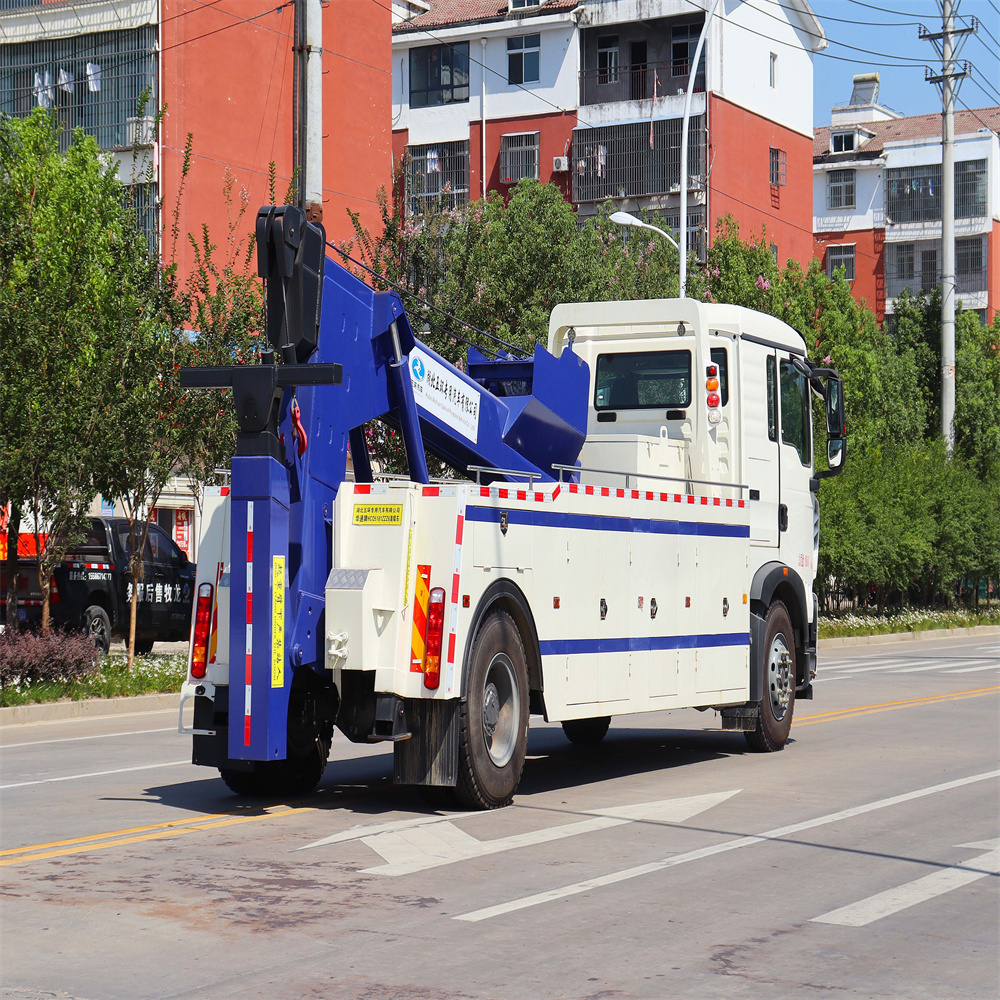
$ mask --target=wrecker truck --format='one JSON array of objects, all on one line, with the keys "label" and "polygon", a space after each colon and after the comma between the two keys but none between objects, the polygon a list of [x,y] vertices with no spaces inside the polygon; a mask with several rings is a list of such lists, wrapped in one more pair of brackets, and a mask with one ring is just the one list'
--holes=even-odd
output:
[{"label": "wrecker truck", "polygon": [[[819,543],[818,481],[842,470],[846,455],[842,379],[809,361],[802,336],[773,317],[732,306],[683,299],[563,304],[551,312],[547,350],[538,345],[530,357],[500,350],[493,358],[471,346],[462,371],[416,338],[398,295],[374,290],[326,254],[325,234],[295,207],[262,207],[257,220],[258,265],[266,287],[268,345],[259,364],[183,371],[188,387],[231,386],[240,429],[228,487],[211,488],[205,502],[188,675],[182,691],[180,730],[193,736],[193,763],[217,768],[236,794],[304,794],[321,781],[335,726],[352,742],[391,741],[396,782],[450,788],[467,808],[495,808],[509,803],[522,775],[530,715],[560,722],[572,742],[597,744],[616,715],[678,708],[717,709],[724,729],[741,730],[754,751],[780,751],[788,738],[796,698],[811,698],[816,665],[817,601],[812,591]],[[370,457],[364,425],[379,418],[397,430],[405,445],[407,475],[382,475]],[[827,469],[813,471],[812,396],[826,402]],[[460,478],[431,481],[427,454],[444,461]]]}]

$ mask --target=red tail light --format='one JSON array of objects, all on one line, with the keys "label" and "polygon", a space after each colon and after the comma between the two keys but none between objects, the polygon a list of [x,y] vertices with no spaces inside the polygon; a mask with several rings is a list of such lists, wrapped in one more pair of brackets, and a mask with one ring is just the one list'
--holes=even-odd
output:
[{"label": "red tail light", "polygon": [[56,605],[60,603],[60,595],[58,585],[54,576],[50,581],[50,606]]},{"label": "red tail light", "polygon": [[424,665],[424,686],[429,689],[438,689],[440,681],[440,661],[442,645],[445,598],[445,592],[443,588],[437,587],[430,591],[429,600],[426,639],[426,649]]},{"label": "red tail light", "polygon": [[199,586],[195,616],[195,623],[191,665],[191,676],[196,679],[201,679],[205,677],[207,666],[207,652],[212,606],[213,586],[208,583],[204,583]]}]

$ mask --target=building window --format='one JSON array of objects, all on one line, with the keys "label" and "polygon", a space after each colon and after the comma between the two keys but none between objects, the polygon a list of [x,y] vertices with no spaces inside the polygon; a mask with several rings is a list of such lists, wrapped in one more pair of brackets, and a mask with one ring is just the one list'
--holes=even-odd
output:
[{"label": "building window", "polygon": [[987,287],[987,240],[985,235],[955,239],[956,278],[956,291],[961,292],[970,292],[985,291]]},{"label": "building window", "polygon": [[469,42],[446,45],[439,45],[410,49],[410,106],[414,108],[437,106],[445,104],[467,102],[469,98]]},{"label": "building window", "polygon": [[68,149],[73,129],[80,128],[93,137],[103,150],[130,147],[129,119],[135,120],[154,111],[158,104],[157,83],[156,27],[148,26],[128,30],[81,34],[70,37],[0,45],[0,112],[23,118],[40,106],[51,112],[60,127],[60,150]]},{"label": "building window", "polygon": [[777,69],[777,62],[778,58],[777,53],[771,52],[769,60],[769,83],[771,88],[775,89],[777,85],[776,75]]},{"label": "building window", "polygon": [[778,256],[779,252],[777,244],[772,242],[770,245],[770,251],[772,259],[775,265],[778,265]]},{"label": "building window", "polygon": [[849,281],[855,280],[855,245],[834,245],[827,247],[827,273],[831,278],[837,269],[844,268],[844,278]]},{"label": "building window", "polygon": [[827,209],[855,208],[856,204],[856,186],[855,182],[856,174],[855,169],[837,170],[828,172],[827,191]]},{"label": "building window", "polygon": [[941,164],[889,169],[885,171],[886,213],[893,224],[941,220]]},{"label": "building window", "polygon": [[[691,65],[695,52],[702,28],[702,24],[674,25],[671,30],[671,75],[675,77],[688,75],[691,71]],[[699,71],[703,70],[700,65]]]},{"label": "building window", "polygon": [[513,184],[524,178],[539,179],[540,132],[504,135],[501,140],[500,155],[500,183]]},{"label": "building window", "polygon": [[445,209],[467,204],[469,192],[469,140],[411,146],[407,148],[408,158],[406,193],[410,212],[415,215],[422,214],[435,204]]},{"label": "building window", "polygon": [[770,184],[774,186],[785,186],[787,183],[787,156],[786,151],[772,147],[771,146],[769,156],[769,168]]},{"label": "building window", "polygon": [[507,38],[508,64],[508,84],[519,84],[539,81],[540,43],[540,34]]},{"label": "building window", "polygon": [[530,7],[535,7],[539,5],[539,0],[510,0],[510,5],[509,9],[512,10]]},{"label": "building window", "polygon": [[[680,182],[680,151],[682,118],[655,119],[652,124],[652,143],[650,122],[644,121],[577,129],[573,133],[571,169],[572,177],[572,200],[577,203],[600,202],[610,198],[639,198],[678,192]],[[688,152],[688,188],[702,188],[705,181],[705,115],[690,117]]]},{"label": "building window", "polygon": [[833,153],[840,153],[853,151],[855,148],[855,132],[845,132],[833,133],[831,137],[831,148]]},{"label": "building window", "polygon": [[963,161],[955,163],[955,218],[970,218],[985,217],[987,213],[987,159],[971,161]]},{"label": "building window", "polygon": [[901,293],[904,287],[913,289],[916,269],[916,248],[914,243],[887,243],[885,249],[886,297],[890,299],[895,298]]},{"label": "building window", "polygon": [[599,85],[618,82],[619,76],[619,36],[614,34],[609,36],[599,36],[597,40],[598,80]]}]

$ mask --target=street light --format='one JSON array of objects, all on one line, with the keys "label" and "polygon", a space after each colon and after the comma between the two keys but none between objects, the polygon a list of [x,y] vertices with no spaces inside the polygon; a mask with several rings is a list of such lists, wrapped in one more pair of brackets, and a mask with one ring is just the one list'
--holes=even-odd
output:
[{"label": "street light", "polygon": [[619,211],[610,215],[610,221],[619,225],[637,227],[651,230],[663,236],[674,248],[679,250],[678,244],[671,235],[662,229],[642,221],[629,213]]}]

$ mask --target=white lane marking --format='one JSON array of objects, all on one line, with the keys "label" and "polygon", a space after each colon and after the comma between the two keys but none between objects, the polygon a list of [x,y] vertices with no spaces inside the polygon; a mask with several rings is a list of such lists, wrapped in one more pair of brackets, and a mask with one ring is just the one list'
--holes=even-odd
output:
[{"label": "white lane marking", "polygon": [[814,678],[812,684],[849,679],[846,675],[841,675],[839,676],[827,676]]},{"label": "white lane marking", "polygon": [[177,732],[176,727],[160,728],[117,733],[99,734],[94,735],[17,743],[0,745],[0,750],[16,748],[60,743],[137,735],[165,732]]},{"label": "white lane marking", "polygon": [[364,869],[362,873],[401,876],[462,861],[609,829],[639,821],[658,823],[681,823],[737,794],[738,790],[614,807],[588,810],[589,819],[487,841],[481,841],[457,827],[451,821],[410,823],[405,829],[397,828],[361,838],[363,843],[381,856],[386,864]]},{"label": "white lane marking", "polygon": [[358,825],[346,830],[295,849],[297,851],[357,840],[383,833],[403,830],[427,825],[444,823],[455,819],[488,814],[480,811],[472,811],[420,817],[410,819],[363,825]]},{"label": "white lane marking", "polygon": [[42,784],[69,781],[132,772],[148,770],[185,764],[190,764],[190,757],[183,760],[94,772],[12,783],[0,785],[0,791]]},{"label": "white lane marking", "polygon": [[1000,841],[958,845],[965,848],[973,848],[994,845],[987,852],[969,860],[933,873],[903,885],[882,892],[814,918],[812,922],[854,927],[861,927],[988,876],[1000,873],[1000,849],[996,846]]},{"label": "white lane marking", "polygon": [[766,842],[938,793],[982,781],[1000,777],[1000,769],[916,790],[821,816],[814,819],[773,829],[760,834],[741,837],[722,843],[547,891],[456,916],[451,919],[473,922],[484,920],[656,872],[688,862],[735,850],[758,843]]},{"label": "white lane marking", "polygon": [[961,674],[973,672],[978,672],[993,669],[993,670],[1000,669],[1000,662],[994,663],[983,666],[964,668],[951,671],[952,673]]},{"label": "white lane marking", "polygon": [[911,657],[906,659],[880,660],[867,661],[860,663],[849,662],[838,664],[825,664],[821,665],[821,669],[825,671],[848,672],[859,672],[872,669],[890,668],[894,666],[901,666],[912,661]]},{"label": "white lane marking", "polygon": [[959,667],[962,661],[942,661],[928,665],[895,670],[894,673],[905,674],[917,672],[928,672],[938,670],[945,672],[953,672],[954,668]]}]

